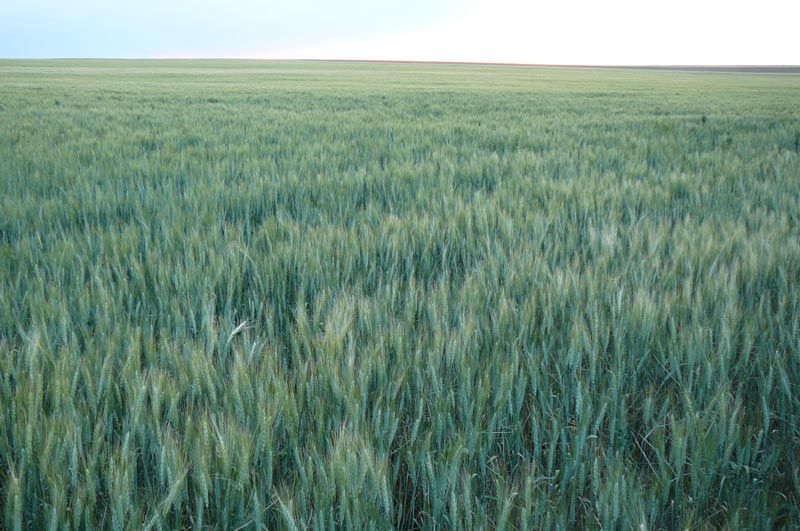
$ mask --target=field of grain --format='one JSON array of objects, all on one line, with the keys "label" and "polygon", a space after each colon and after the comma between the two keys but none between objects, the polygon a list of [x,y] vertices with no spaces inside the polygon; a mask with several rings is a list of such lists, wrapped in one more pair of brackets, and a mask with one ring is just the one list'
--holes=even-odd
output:
[{"label": "field of grain", "polygon": [[245,529],[530,529],[535,528],[688,529],[798,527],[800,515],[800,75],[438,65],[204,61],[0,61],[0,529]]}]

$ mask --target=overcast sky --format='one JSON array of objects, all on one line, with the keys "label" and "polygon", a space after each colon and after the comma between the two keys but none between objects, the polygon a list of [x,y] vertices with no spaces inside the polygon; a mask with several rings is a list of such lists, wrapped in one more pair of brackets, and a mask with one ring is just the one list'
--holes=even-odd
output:
[{"label": "overcast sky", "polygon": [[800,0],[681,0],[661,1],[633,0],[461,0],[409,0],[388,2],[359,0],[328,1],[318,0],[138,0],[0,0],[0,57],[204,57],[309,58],[472,61],[567,64],[800,64]]}]

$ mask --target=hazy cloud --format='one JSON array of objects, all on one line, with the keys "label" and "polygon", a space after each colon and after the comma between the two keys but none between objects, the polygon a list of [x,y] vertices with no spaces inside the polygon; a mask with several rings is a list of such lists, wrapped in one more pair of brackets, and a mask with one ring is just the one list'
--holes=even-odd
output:
[{"label": "hazy cloud", "polygon": [[800,17],[800,3],[794,0],[731,1],[715,0],[675,0],[668,2],[562,0],[555,2],[515,0],[409,0],[405,2],[373,2],[350,0],[334,3],[311,0],[276,2],[249,0],[178,0],[171,2],[147,0],[138,3],[114,1],[80,0],[66,3],[49,0],[7,0],[0,8],[0,57],[217,57],[328,58],[482,61],[537,63],[629,64],[800,64],[796,24]]}]

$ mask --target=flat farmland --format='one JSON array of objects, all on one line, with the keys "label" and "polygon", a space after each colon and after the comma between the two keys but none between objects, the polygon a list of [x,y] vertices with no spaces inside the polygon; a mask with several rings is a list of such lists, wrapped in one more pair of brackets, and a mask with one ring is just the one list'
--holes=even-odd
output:
[{"label": "flat farmland", "polygon": [[237,61],[1,61],[0,79],[0,527],[8,529],[169,529],[190,528],[317,529],[794,528],[800,521],[800,74],[422,64]]}]

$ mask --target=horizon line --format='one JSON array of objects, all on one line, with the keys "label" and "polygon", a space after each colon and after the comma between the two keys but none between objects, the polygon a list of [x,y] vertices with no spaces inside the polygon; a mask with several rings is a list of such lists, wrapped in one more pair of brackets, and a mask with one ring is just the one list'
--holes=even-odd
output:
[{"label": "horizon line", "polygon": [[615,68],[630,69],[700,69],[795,70],[800,74],[800,64],[753,64],[739,63],[693,64],[667,63],[619,64],[607,63],[599,64],[577,63],[537,63],[490,61],[432,60],[400,59],[364,59],[352,58],[342,59],[320,58],[240,57],[235,56],[223,57],[197,57],[165,56],[163,57],[0,57],[0,61],[242,61],[265,62],[299,62],[397,64],[404,65],[480,66],[545,68],[594,68],[611,69]]}]

